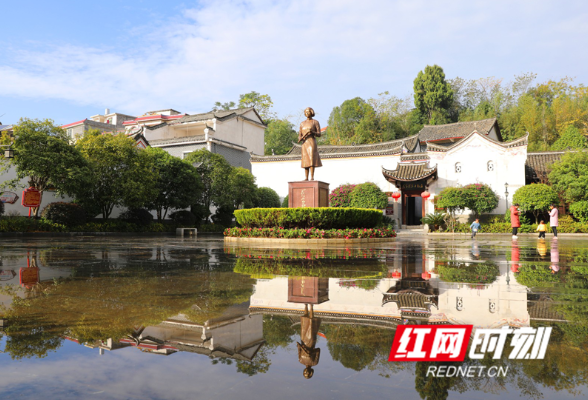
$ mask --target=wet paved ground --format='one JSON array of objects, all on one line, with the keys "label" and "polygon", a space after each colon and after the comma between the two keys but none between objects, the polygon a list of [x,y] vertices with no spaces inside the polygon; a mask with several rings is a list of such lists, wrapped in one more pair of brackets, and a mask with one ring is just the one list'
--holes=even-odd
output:
[{"label": "wet paved ground", "polygon": [[[187,398],[240,399],[279,398],[283,399],[432,398],[586,398],[588,323],[588,238],[539,241],[535,238],[481,237],[474,241],[464,238],[418,236],[368,248],[299,249],[225,248],[222,239],[132,238],[3,239],[0,243],[0,296],[2,324],[0,348],[1,398],[183,399]],[[387,361],[396,327],[402,324],[468,324],[477,328],[524,327],[553,327],[545,360],[467,359],[462,365],[509,367],[507,376],[498,378],[478,377],[426,378],[426,363],[391,363]]]}]

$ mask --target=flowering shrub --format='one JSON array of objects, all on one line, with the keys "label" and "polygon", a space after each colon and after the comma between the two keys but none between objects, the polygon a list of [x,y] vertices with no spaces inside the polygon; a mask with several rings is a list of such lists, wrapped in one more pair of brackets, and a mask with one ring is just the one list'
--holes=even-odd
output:
[{"label": "flowering shrub", "polygon": [[396,237],[396,233],[393,230],[385,228],[377,229],[372,228],[356,229],[331,229],[327,230],[316,228],[308,228],[304,229],[300,228],[286,229],[281,227],[273,228],[227,228],[224,232],[224,236],[235,237],[268,238],[284,238],[288,239],[292,238],[311,239],[330,239],[337,238],[342,239],[365,238],[385,238]]},{"label": "flowering shrub", "polygon": [[372,228],[378,225],[383,219],[382,211],[370,209],[342,208],[314,208],[306,207],[304,208],[259,208],[236,210],[234,213],[236,220],[241,226],[248,228],[270,228],[274,227],[291,228],[317,228],[326,229],[349,228]]},{"label": "flowering shrub", "polygon": [[356,185],[352,184],[344,184],[334,189],[331,193],[329,197],[329,203],[330,207],[351,207],[350,200],[350,196],[352,191]]},{"label": "flowering shrub", "polygon": [[[386,250],[380,249],[351,248],[321,249],[290,249],[286,248],[272,249],[254,248],[256,249],[239,247],[225,247],[224,252],[230,254],[240,257],[259,259],[302,260],[344,260],[355,259],[360,260],[377,259],[386,255]],[[359,265],[354,263],[353,268],[356,269]]]}]

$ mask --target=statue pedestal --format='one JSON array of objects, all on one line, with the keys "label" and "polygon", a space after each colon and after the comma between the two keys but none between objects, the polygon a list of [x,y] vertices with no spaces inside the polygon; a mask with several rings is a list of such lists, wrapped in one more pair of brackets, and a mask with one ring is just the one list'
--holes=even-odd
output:
[{"label": "statue pedestal", "polygon": [[329,207],[329,184],[321,181],[299,181],[297,182],[289,182],[288,197],[289,195],[288,208],[306,207]]}]

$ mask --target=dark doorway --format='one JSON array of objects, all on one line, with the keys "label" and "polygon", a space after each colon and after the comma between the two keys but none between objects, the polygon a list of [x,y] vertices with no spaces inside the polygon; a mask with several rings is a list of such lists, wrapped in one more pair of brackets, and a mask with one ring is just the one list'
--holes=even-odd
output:
[{"label": "dark doorway", "polygon": [[407,197],[407,225],[421,225],[421,218],[423,217],[422,212],[422,199],[419,195],[419,197]]}]

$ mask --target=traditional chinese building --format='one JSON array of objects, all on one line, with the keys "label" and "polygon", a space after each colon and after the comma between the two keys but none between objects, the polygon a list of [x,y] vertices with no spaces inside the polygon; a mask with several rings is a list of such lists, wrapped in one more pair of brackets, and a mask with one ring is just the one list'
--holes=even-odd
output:
[{"label": "traditional chinese building", "polygon": [[[400,193],[400,200],[394,207],[394,217],[398,224],[406,226],[420,225],[420,220],[425,214],[434,212],[434,199],[444,187],[481,183],[489,185],[501,199],[493,214],[504,214],[508,206],[508,197],[525,184],[525,165],[527,158],[527,136],[508,142],[503,142],[496,118],[485,120],[424,127],[417,135],[387,142],[375,144],[343,146],[318,146],[324,166],[316,171],[316,179],[330,184],[331,189],[346,183],[374,182],[391,197],[394,192]],[[302,180],[303,173],[300,167],[301,147],[296,144],[286,155],[260,156],[251,155],[252,171],[256,177],[258,185],[271,187],[281,196],[287,196],[287,182]],[[426,191],[431,195],[428,201],[422,199],[421,194]]]}]

